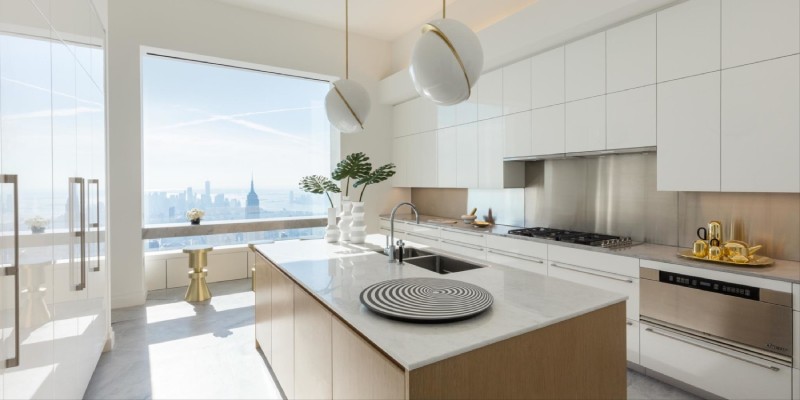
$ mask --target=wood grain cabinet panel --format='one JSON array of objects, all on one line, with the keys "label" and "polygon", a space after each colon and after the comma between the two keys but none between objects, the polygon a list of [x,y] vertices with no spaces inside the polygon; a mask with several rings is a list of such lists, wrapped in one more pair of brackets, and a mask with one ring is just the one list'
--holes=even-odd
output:
[{"label": "wood grain cabinet panel", "polygon": [[294,286],[295,320],[294,338],[295,350],[295,399],[312,399],[316,400],[331,399],[332,395],[332,355],[331,328],[332,314],[311,296],[298,286]]},{"label": "wood grain cabinet panel", "polygon": [[271,345],[272,341],[271,328],[271,311],[272,295],[271,272],[274,268],[261,254],[256,252],[255,257],[254,291],[255,297],[255,334],[257,346],[261,348],[268,362],[272,363],[272,356]]},{"label": "wood grain cabinet panel", "polygon": [[294,283],[286,276],[275,268],[271,270],[272,304],[272,359],[271,366],[287,398],[294,398]]},{"label": "wood grain cabinet panel", "polygon": [[332,368],[333,380],[332,391],[333,399],[402,399],[406,397],[405,388],[406,384],[404,371],[386,358],[346,325],[337,318],[332,318]]}]

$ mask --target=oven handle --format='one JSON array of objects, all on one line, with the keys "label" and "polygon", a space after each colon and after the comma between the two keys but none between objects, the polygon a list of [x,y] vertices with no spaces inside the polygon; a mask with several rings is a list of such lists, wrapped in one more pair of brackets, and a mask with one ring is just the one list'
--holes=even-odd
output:
[{"label": "oven handle", "polygon": [[[625,279],[598,273],[586,271],[582,269],[582,268],[578,266],[574,266],[570,264],[560,263],[562,264],[551,263],[550,265],[554,267],[561,268],[577,272],[595,276],[613,280],[620,281],[628,283],[632,283],[635,282],[631,279]],[[569,264],[571,267],[564,266]],[[570,268],[575,267],[577,268]]]},{"label": "oven handle", "polygon": [[733,355],[716,349],[701,345],[692,341],[679,337],[660,331],[655,330],[649,327],[644,330],[652,333],[668,338],[713,352],[738,360],[754,365],[777,372],[781,369],[775,366],[762,364],[751,360]]}]

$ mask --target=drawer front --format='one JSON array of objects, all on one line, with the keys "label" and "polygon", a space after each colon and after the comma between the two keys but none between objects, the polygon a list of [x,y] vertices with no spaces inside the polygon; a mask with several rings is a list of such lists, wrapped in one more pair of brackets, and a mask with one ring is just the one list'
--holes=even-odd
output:
[{"label": "drawer front", "polygon": [[793,306],[794,310],[800,311],[800,284],[793,284]]},{"label": "drawer front", "polygon": [[[396,226],[395,228],[396,228],[394,232],[394,238],[395,242],[398,240],[406,240],[407,238],[405,233],[401,231],[399,231]],[[389,228],[385,229],[382,226],[379,231],[379,233],[384,235],[388,238],[390,236],[390,232]]]},{"label": "drawer front", "polygon": [[628,319],[626,322],[627,355],[627,361],[637,364],[640,364],[640,325],[638,321]]},{"label": "drawer front", "polygon": [[751,276],[706,269],[642,259],[640,262],[641,267],[665,271],[723,281],[773,290],[786,293],[791,293],[792,289],[792,284],[788,282]]},{"label": "drawer front", "polygon": [[499,264],[530,272],[535,272],[547,276],[547,267],[546,260],[543,259],[516,254],[490,248],[487,249],[486,258],[488,262]]},{"label": "drawer front", "polygon": [[639,259],[635,258],[619,256],[598,252],[553,245],[548,245],[548,257],[549,261],[556,261],[585,267],[620,275],[624,275],[636,278],[639,278]]},{"label": "drawer front", "polygon": [[[379,221],[379,225],[380,229],[390,230],[390,221],[388,220],[380,219]],[[397,229],[397,226],[396,227]]]},{"label": "drawer front", "polygon": [[413,244],[417,244],[434,247],[438,247],[440,241],[436,238],[422,234],[412,232],[408,232],[404,234],[404,240],[411,243],[411,247],[414,247]]},{"label": "drawer front", "polygon": [[736,399],[791,399],[792,383],[792,369],[779,364],[727,349],[714,344],[645,323],[640,323],[641,365],[648,368],[725,398]]},{"label": "drawer front", "polygon": [[404,223],[404,230],[409,234],[413,233],[417,235],[421,235],[429,238],[438,239],[440,236],[440,229],[437,227],[428,225],[412,223]]},{"label": "drawer front", "polygon": [[459,242],[476,246],[485,247],[486,245],[486,234],[479,232],[474,232],[457,230],[445,228],[442,228],[441,233],[441,238],[451,241]]},{"label": "drawer front", "polygon": [[800,400],[800,369],[793,369],[793,385],[792,394],[793,392],[792,399],[795,400]]},{"label": "drawer front", "polygon": [[633,278],[627,276],[608,273],[579,266],[560,262],[549,261],[548,268],[548,275],[554,277],[589,286],[613,292],[628,296],[626,303],[626,317],[631,320],[639,321],[639,279]]},{"label": "drawer front", "polygon": [[546,244],[506,237],[491,235],[486,236],[486,245],[489,250],[493,249],[509,253],[512,253],[536,258],[542,260],[547,260],[547,246]]},{"label": "drawer front", "polygon": [[474,258],[480,260],[486,260],[486,255],[485,250],[483,247],[467,244],[456,242],[444,238],[439,242],[438,247],[443,250],[460,256]]},{"label": "drawer front", "polygon": [[800,311],[793,311],[793,347],[794,351],[793,358],[794,367],[800,369]]}]

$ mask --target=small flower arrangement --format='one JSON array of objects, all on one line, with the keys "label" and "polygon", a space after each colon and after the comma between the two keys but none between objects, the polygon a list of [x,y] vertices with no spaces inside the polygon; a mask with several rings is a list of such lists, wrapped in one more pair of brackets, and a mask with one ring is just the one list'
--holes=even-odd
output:
[{"label": "small flower arrangement", "polygon": [[202,210],[197,208],[192,208],[192,209],[186,212],[186,216],[192,223],[193,224],[199,224],[200,220],[205,214],[206,213]]},{"label": "small flower arrangement", "polygon": [[33,233],[43,233],[46,227],[49,223],[49,219],[39,216],[35,216],[25,220],[26,225],[28,225]]}]

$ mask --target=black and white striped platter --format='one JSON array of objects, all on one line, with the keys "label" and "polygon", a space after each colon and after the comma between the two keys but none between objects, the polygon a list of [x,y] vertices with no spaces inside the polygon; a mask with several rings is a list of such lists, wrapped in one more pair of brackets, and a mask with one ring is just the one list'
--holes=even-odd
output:
[{"label": "black and white striped platter", "polygon": [[493,296],[482,288],[475,285],[450,279],[430,278],[408,278],[379,282],[364,289],[360,295],[360,300],[369,310],[386,317],[394,319],[416,322],[445,322],[465,319],[481,313],[490,307],[493,302]]}]

